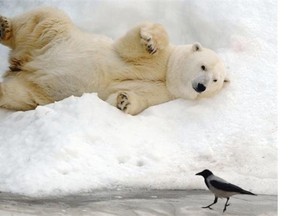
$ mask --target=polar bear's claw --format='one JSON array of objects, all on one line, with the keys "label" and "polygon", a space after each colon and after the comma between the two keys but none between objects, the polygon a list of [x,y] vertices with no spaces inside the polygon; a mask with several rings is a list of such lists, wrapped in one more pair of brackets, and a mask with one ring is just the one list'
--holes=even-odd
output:
[{"label": "polar bear's claw", "polygon": [[3,40],[8,40],[10,38],[11,32],[11,26],[9,21],[6,17],[0,16],[0,39]]},{"label": "polar bear's claw", "polygon": [[147,46],[147,50],[150,54],[154,55],[153,54],[157,52],[157,48],[156,48],[152,45],[151,44]]}]

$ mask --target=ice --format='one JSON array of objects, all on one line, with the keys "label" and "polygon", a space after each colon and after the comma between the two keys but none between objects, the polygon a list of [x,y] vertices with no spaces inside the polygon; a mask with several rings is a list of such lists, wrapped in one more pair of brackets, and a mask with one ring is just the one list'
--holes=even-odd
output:
[{"label": "ice", "polygon": [[[107,35],[114,39],[122,35],[130,28],[139,23],[147,20],[162,23],[166,28],[173,44],[183,44],[197,41],[219,53],[227,65],[231,82],[220,94],[212,98],[195,101],[188,101],[180,99],[149,108],[137,116],[130,116],[122,113],[99,99],[96,94],[86,94],[79,98],[71,97],[56,103],[39,107],[35,110],[26,112],[15,112],[0,110],[0,191],[16,193],[34,196],[61,195],[91,191],[97,189],[139,188],[154,189],[204,189],[205,185],[202,178],[196,177],[195,173],[207,168],[228,181],[259,194],[277,194],[277,146],[276,142],[277,124],[276,93],[276,1],[270,0],[168,1],[75,1],[37,0],[25,1],[16,0],[12,1],[0,1],[0,15],[12,16],[42,5],[52,5],[65,10],[79,27],[84,30]],[[2,73],[7,67],[8,50],[1,45],[0,50],[0,67]]]},{"label": "ice", "polygon": [[[82,215],[89,216],[95,215],[100,216],[133,216],[137,215],[146,216],[169,216],[173,215],[182,216],[189,216],[193,215],[202,216],[216,216],[222,214],[223,209],[226,199],[219,199],[217,203],[213,205],[213,209],[203,209],[202,207],[213,202],[214,198],[211,193],[199,190],[150,190],[112,191],[106,190],[104,191],[98,191],[70,196],[47,198],[34,198],[4,193],[0,194],[0,215],[26,216],[30,216],[34,215],[41,216],[59,215],[76,216]],[[229,201],[230,205],[225,212],[225,215],[232,216],[273,216],[277,215],[277,196],[269,195],[248,196],[246,195],[235,195]]]}]

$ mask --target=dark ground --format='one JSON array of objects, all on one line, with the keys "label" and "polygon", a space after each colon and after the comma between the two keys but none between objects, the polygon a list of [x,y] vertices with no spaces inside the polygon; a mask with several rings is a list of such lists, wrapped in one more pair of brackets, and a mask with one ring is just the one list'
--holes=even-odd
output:
[{"label": "dark ground", "polygon": [[52,216],[56,215],[83,216],[139,216],[162,216],[166,215],[185,216],[212,216],[216,215],[261,216],[277,216],[277,196],[263,195],[254,196],[242,195],[233,196],[230,200],[231,205],[227,207],[227,211],[223,214],[222,212],[226,199],[218,199],[218,203],[213,206],[213,210],[200,208],[213,202],[215,196],[208,191],[198,190],[120,190],[116,191],[96,191],[89,193],[73,195],[62,197],[34,198],[6,193],[0,193],[0,216]]}]

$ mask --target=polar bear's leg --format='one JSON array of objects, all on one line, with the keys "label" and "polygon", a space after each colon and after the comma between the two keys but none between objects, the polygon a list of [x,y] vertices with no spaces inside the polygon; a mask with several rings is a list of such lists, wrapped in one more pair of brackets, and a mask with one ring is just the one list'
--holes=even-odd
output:
[{"label": "polar bear's leg", "polygon": [[39,55],[44,50],[41,48],[47,47],[59,38],[61,39],[65,39],[65,37],[69,37],[71,28],[73,28],[73,25],[69,18],[60,10],[53,8],[41,8],[23,14],[12,18],[8,18],[0,15],[0,43],[12,49],[9,60],[10,66],[11,71],[21,71],[21,66],[30,61],[35,55]]},{"label": "polar bear's leg", "polygon": [[65,37],[73,25],[69,17],[62,11],[55,8],[39,8],[41,9],[36,9],[18,16],[11,18],[0,16],[0,42],[5,45],[13,49],[16,49],[20,47],[26,49],[36,49],[41,48],[44,46],[56,37]]},{"label": "polar bear's leg", "polygon": [[162,25],[153,23],[144,23],[134,28],[129,31],[121,38],[115,42],[114,47],[118,54],[123,58],[129,60],[133,60],[141,58],[150,58],[159,54],[169,46],[169,40],[168,35],[166,31]]},{"label": "polar bear's leg", "polygon": [[19,79],[16,77],[11,77],[9,80],[9,78],[0,84],[0,107],[1,107],[14,110],[23,110],[21,111],[30,110],[35,108],[39,105],[42,105],[47,104],[52,102],[52,100],[47,96],[45,94],[41,89],[40,87],[33,83],[26,81],[23,79]]},{"label": "polar bear's leg", "polygon": [[117,86],[117,91],[109,96],[106,102],[116,107],[126,113],[133,115],[135,115],[141,112],[147,108],[151,106],[166,102],[173,99],[169,93],[164,83],[163,82],[139,81],[129,81],[123,82]]}]

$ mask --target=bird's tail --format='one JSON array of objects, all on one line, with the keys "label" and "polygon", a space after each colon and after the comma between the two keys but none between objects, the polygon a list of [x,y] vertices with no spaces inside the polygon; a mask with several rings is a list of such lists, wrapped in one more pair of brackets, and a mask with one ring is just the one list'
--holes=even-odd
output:
[{"label": "bird's tail", "polygon": [[242,190],[241,193],[242,194],[252,195],[257,196],[257,195],[251,192],[244,190]]}]

